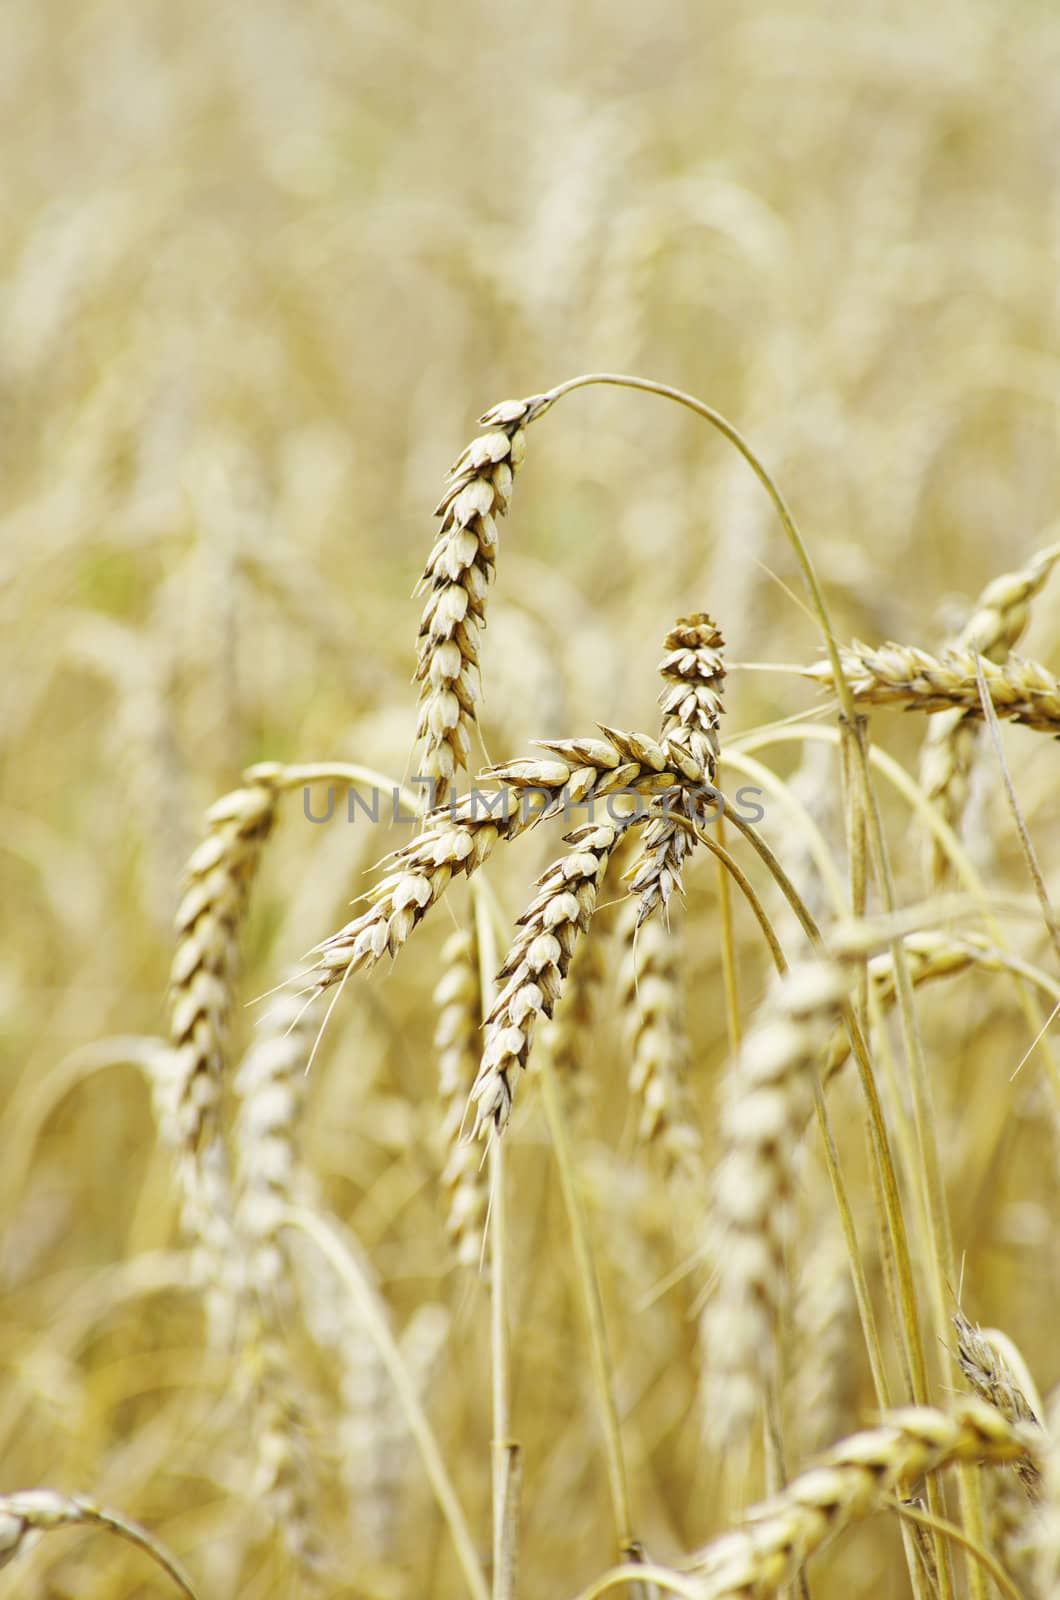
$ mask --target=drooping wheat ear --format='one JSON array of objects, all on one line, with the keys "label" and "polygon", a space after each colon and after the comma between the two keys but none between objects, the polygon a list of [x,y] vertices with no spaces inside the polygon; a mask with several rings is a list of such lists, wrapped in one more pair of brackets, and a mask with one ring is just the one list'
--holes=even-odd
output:
[{"label": "drooping wheat ear", "polygon": [[[713,620],[703,612],[678,621],[665,639],[666,654],[658,667],[665,684],[659,699],[663,711],[660,738],[666,744],[687,752],[702,772],[706,783],[713,783],[720,754],[718,730],[722,709],[725,669],[722,655],[724,640]],[[681,868],[685,857],[695,843],[694,837],[671,816],[664,815],[649,822],[644,829],[642,851],[629,873],[631,891],[639,897],[638,922],[643,923],[660,905],[666,909],[673,891],[682,891]],[[670,803],[693,821],[702,820],[705,797],[686,787],[676,792]]]},{"label": "drooping wheat ear", "polygon": [[676,921],[667,928],[659,918],[641,924],[643,904],[634,901],[623,904],[618,933],[620,946],[619,1001],[630,1052],[630,1091],[639,1109],[638,1139],[660,1151],[668,1171],[694,1179],[701,1171],[701,1137],[696,1126],[687,1083],[689,1045],[682,998],[679,957],[680,931]]},{"label": "drooping wheat ear", "polygon": [[433,994],[438,1013],[434,1042],[438,1055],[440,1092],[443,1116],[442,1134],[446,1155],[441,1180],[447,1211],[447,1230],[458,1263],[473,1267],[480,1260],[488,1199],[488,1187],[480,1151],[463,1137],[466,1106],[479,1066],[483,1017],[477,942],[473,928],[456,930],[442,950],[443,974]]},{"label": "drooping wheat ear", "polygon": [[429,595],[421,619],[416,680],[421,687],[417,738],[424,742],[421,776],[433,780],[435,803],[445,801],[457,771],[466,769],[480,689],[478,635],[485,622],[487,593],[494,574],[498,535],[497,520],[508,511],[514,475],[524,456],[526,426],[548,406],[541,396],[502,402],[479,418],[486,431],[468,445],[451,468],[444,495],[435,514],[441,518],[441,531],[428,560],[419,589]]},{"label": "drooping wheat ear", "polygon": [[320,1565],[321,1553],[313,1528],[312,1510],[316,1498],[302,1408],[297,1401],[298,1382],[284,1336],[284,1321],[297,1295],[282,1232],[282,1219],[291,1206],[307,1198],[308,1176],[300,1173],[297,1136],[305,1101],[305,1069],[315,1032],[295,996],[280,994],[266,1020],[267,1028],[246,1052],[233,1082],[241,1103],[234,1131],[238,1163],[237,1233],[245,1253],[248,1294],[240,1325],[243,1359],[250,1377],[258,1471],[255,1492],[265,1501],[293,1559],[311,1571]]},{"label": "drooping wheat ear", "polygon": [[33,1489],[0,1496],[0,1569],[33,1546],[42,1533],[74,1526],[105,1528],[145,1551],[164,1569],[184,1594],[195,1600],[195,1594],[190,1581],[177,1561],[141,1526],[83,1496],[67,1496],[45,1489]]},{"label": "drooping wheat ear", "polygon": [[508,1123],[518,1074],[526,1068],[538,1018],[551,1016],[561,992],[579,936],[587,933],[610,855],[630,821],[590,824],[565,836],[572,849],[553,863],[537,881],[537,894],[519,920],[520,929],[498,974],[499,993],[486,1021],[485,1045],[471,1097],[476,1109],[475,1137],[491,1125],[499,1133]]},{"label": "drooping wheat ear", "polygon": [[702,1319],[701,1334],[705,1375],[705,1422],[708,1435],[721,1448],[746,1440],[766,1394],[778,1377],[777,1342],[788,1245],[792,1227],[796,1148],[812,1107],[814,1074],[823,1064],[838,1010],[847,990],[847,980],[835,965],[809,963],[791,969],[770,991],[724,1077],[720,1128],[721,1158],[716,1167],[709,1245],[718,1280]]},{"label": "drooping wheat ear", "polygon": [[385,955],[395,956],[429,909],[445,892],[454,877],[473,873],[488,857],[499,839],[509,840],[542,819],[571,807],[590,808],[595,801],[630,791],[649,798],[672,788],[677,782],[702,783],[702,769],[684,752],[637,734],[605,729],[606,738],[539,743],[554,759],[526,758],[485,770],[480,779],[500,786],[492,793],[477,789],[428,814],[423,831],[393,855],[393,867],[371,891],[372,906],[317,947],[318,958],[302,990],[319,994],[354,971],[370,968]]},{"label": "drooping wheat ear", "polygon": [[[1012,720],[1038,731],[1060,735],[1060,681],[1038,663],[1014,657],[999,665],[966,650],[950,650],[938,657],[912,646],[889,643],[876,650],[856,641],[841,653],[843,669],[856,700],[863,704],[891,706],[928,713],[949,708],[960,708],[976,718],[982,714],[976,670],[977,660],[981,665],[988,693],[999,718]],[[819,662],[802,672],[827,688],[834,683],[829,662]]]},{"label": "drooping wheat ear", "polygon": [[171,970],[170,999],[171,1056],[155,1102],[161,1131],[177,1152],[185,1228],[205,1253],[208,1282],[230,1272],[238,1276],[238,1261],[231,1252],[231,1200],[220,1116],[229,1023],[240,952],[240,936],[250,887],[275,818],[282,768],[266,763],[246,773],[246,786],[220,799],[207,814],[207,834],[188,863],[186,887],[176,918],[177,946]]},{"label": "drooping wheat ear", "polygon": [[887,1412],[880,1427],[855,1434],[831,1448],[816,1466],[799,1475],[781,1493],[751,1509],[739,1528],[716,1539],[697,1554],[692,1571],[702,1575],[701,1600],[725,1600],[729,1596],[750,1600],[773,1595],[800,1570],[809,1557],[851,1524],[875,1513],[902,1483],[960,1462],[1012,1462],[1035,1453],[1036,1441],[989,1406],[971,1399],[959,1402],[950,1415],[924,1406]]},{"label": "drooping wheat ear", "polygon": [[[980,595],[975,610],[953,644],[959,649],[973,649],[995,663],[1002,663],[1018,643],[1029,621],[1031,599],[1040,591],[1060,556],[1060,545],[1054,545],[1035,554],[1021,570],[1003,575],[991,582]],[[957,828],[967,805],[970,787],[969,781],[978,739],[978,726],[964,711],[950,710],[931,720],[920,753],[920,784],[949,826]],[[933,885],[938,886],[945,878],[948,860],[933,834],[928,842],[928,867]]]},{"label": "drooping wheat ear", "polygon": [[[959,1310],[952,1317],[957,1336],[957,1361],[963,1373],[979,1396],[994,1406],[1009,1422],[1038,1427],[1039,1419],[1002,1355],[980,1329]],[[1031,1462],[1016,1463],[1019,1476],[1028,1495],[1036,1498],[1040,1490],[1040,1475]]]}]

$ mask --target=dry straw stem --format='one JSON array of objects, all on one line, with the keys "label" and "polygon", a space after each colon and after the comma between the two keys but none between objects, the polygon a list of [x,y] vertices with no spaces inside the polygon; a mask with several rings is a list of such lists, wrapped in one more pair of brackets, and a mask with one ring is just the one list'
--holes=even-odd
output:
[{"label": "dry straw stem", "polygon": [[976,1400],[960,1401],[951,1414],[925,1407],[911,1407],[887,1413],[879,1427],[855,1434],[827,1451],[818,1465],[795,1478],[780,1494],[749,1510],[742,1527],[712,1542],[697,1555],[692,1570],[703,1577],[701,1600],[771,1596],[797,1573],[809,1557],[849,1525],[876,1512],[903,1484],[956,1463],[1011,1462],[1033,1457],[1039,1444],[1030,1431],[1010,1423],[993,1408]]},{"label": "dry straw stem", "polygon": [[1036,1575],[1040,1594],[1050,1600],[1060,1593],[1060,1387],[1053,1394],[1047,1419],[1046,1439],[1042,1464],[1042,1502],[1038,1527],[1038,1553]]},{"label": "dry straw stem", "polygon": [[446,1208],[447,1231],[458,1263],[471,1268],[479,1262],[487,1210],[488,1194],[480,1152],[463,1137],[467,1100],[474,1084],[480,1058],[482,1006],[477,939],[473,928],[456,930],[447,941],[442,952],[443,974],[433,994],[438,1016],[433,1042],[438,1055],[439,1091],[442,1107],[442,1136],[446,1153],[441,1182]]},{"label": "dry straw stem", "polygon": [[[678,620],[664,641],[666,653],[658,669],[665,683],[659,699],[663,713],[660,738],[690,755],[711,784],[715,778],[720,752],[718,732],[724,685],[723,638],[714,621],[704,612]],[[641,852],[628,874],[631,891],[639,897],[638,926],[661,905],[665,910],[674,891],[682,892],[681,869],[685,856],[694,845],[694,835],[679,826],[671,816],[651,820],[644,829]],[[705,798],[684,790],[673,799],[692,821],[702,819]]]},{"label": "dry straw stem", "polygon": [[480,780],[498,785],[494,792],[477,790],[429,813],[422,832],[391,856],[393,866],[370,892],[371,907],[318,946],[318,959],[304,985],[310,993],[320,993],[356,971],[373,967],[384,955],[395,956],[433,904],[443,896],[454,877],[472,875],[490,855],[499,840],[510,840],[537,822],[572,807],[585,809],[624,790],[650,798],[683,784],[702,785],[703,769],[680,749],[639,734],[604,728],[605,737],[537,743],[552,759],[525,758],[485,770]]},{"label": "dry straw stem", "polygon": [[424,744],[421,775],[434,781],[436,802],[445,801],[457,772],[467,767],[480,690],[478,643],[480,630],[485,624],[487,595],[494,575],[498,537],[498,519],[508,512],[514,475],[523,459],[527,425],[548,406],[541,396],[502,402],[479,418],[486,431],[469,444],[454,463],[436,515],[441,518],[441,531],[428,560],[419,589],[428,594],[420,625],[416,680],[421,687],[417,736]]},{"label": "dry straw stem", "polygon": [[695,1126],[686,1080],[690,1047],[685,1023],[678,956],[680,944],[679,931],[656,919],[641,924],[643,903],[624,905],[620,922],[619,1002],[630,1051],[630,1090],[640,1110],[637,1135],[640,1142],[658,1148],[669,1170],[694,1176],[701,1168],[701,1138]]},{"label": "dry straw stem", "polygon": [[596,906],[598,891],[611,854],[629,823],[591,824],[565,836],[572,849],[553,863],[537,881],[537,894],[519,920],[520,929],[498,973],[499,992],[486,1020],[486,1033],[481,1065],[470,1097],[476,1108],[475,1135],[492,1125],[499,1133],[508,1124],[518,1075],[527,1065],[537,1023],[540,1016],[551,1017],[564,984],[579,936],[587,933]]},{"label": "dry straw stem", "polygon": [[[860,704],[891,706],[927,712],[956,707],[975,717],[983,716],[975,664],[980,661],[989,697],[999,718],[1012,720],[1035,730],[1060,736],[1060,682],[1040,664],[1014,657],[1001,665],[983,660],[973,650],[953,649],[938,657],[912,646],[889,643],[876,650],[857,641],[842,653],[843,667],[856,701]],[[824,686],[833,687],[834,679],[830,663],[820,662],[802,672]]]},{"label": "dry straw stem", "polygon": [[[1060,555],[1060,545],[1053,545],[1035,554],[1021,570],[999,576],[984,589],[968,622],[953,643],[956,649],[974,650],[991,662],[1001,663],[1017,645],[1030,619],[1030,600],[1041,590]],[[977,744],[977,725],[967,712],[954,709],[934,718],[928,726],[920,756],[920,781],[925,793],[951,827],[957,828],[966,807],[969,793],[969,779]],[[946,859],[934,836],[929,841],[929,865],[933,884],[938,885],[945,876]]]},{"label": "dry straw stem", "polygon": [[145,1551],[168,1574],[179,1589],[191,1600],[197,1600],[191,1582],[176,1559],[159,1544],[148,1531],[137,1524],[83,1496],[70,1497],[45,1489],[36,1489],[0,1496],[0,1569],[34,1544],[40,1533],[75,1526],[92,1526],[105,1528]]},{"label": "dry straw stem", "polygon": [[708,1435],[721,1447],[745,1442],[769,1388],[776,1389],[778,1329],[788,1247],[792,1233],[796,1146],[813,1105],[815,1073],[825,1057],[832,1028],[846,998],[848,982],[841,970],[829,963],[809,963],[792,968],[772,988],[725,1075],[720,1131],[721,1153],[714,1184],[711,1232],[717,1284],[703,1317],[702,1342],[706,1374],[705,1419]]}]

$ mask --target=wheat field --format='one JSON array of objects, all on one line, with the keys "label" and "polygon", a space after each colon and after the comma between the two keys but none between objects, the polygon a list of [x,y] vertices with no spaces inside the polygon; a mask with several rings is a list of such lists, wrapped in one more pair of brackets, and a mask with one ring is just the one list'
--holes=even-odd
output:
[{"label": "wheat field", "polygon": [[115,1600],[185,1592],[199,1600],[523,1600],[1060,1596],[1060,755],[1060,15],[1039,0],[866,3],[453,5],[34,0],[0,20],[0,608],[0,895],[0,1600]]}]

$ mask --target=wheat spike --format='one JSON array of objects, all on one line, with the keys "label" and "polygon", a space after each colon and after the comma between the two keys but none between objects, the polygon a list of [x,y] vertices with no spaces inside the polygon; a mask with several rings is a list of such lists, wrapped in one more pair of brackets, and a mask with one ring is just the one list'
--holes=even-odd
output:
[{"label": "wheat spike", "polygon": [[[725,641],[712,619],[704,612],[679,620],[665,639],[665,656],[658,668],[665,682],[660,698],[663,714],[659,738],[668,746],[687,752],[702,771],[706,783],[713,783],[720,754],[719,732],[725,671],[722,653]],[[638,923],[642,923],[660,907],[667,908],[673,891],[682,892],[681,867],[696,840],[671,814],[650,820],[643,831],[641,853],[629,871],[630,890],[639,897]],[[673,796],[672,805],[692,822],[703,822],[704,797],[684,787]]]},{"label": "wheat spike", "polygon": [[538,1018],[551,1016],[562,989],[579,936],[587,933],[609,858],[627,824],[591,824],[565,836],[572,849],[553,863],[537,881],[537,894],[519,920],[520,929],[498,974],[499,992],[486,1021],[486,1034],[480,1069],[470,1096],[476,1108],[475,1136],[491,1125],[500,1133],[509,1120],[518,1074],[526,1068]]},{"label": "wheat spike", "polygon": [[473,928],[456,930],[442,950],[444,972],[433,994],[438,1013],[433,1045],[438,1053],[440,1099],[442,1103],[442,1136],[446,1153],[441,1183],[447,1206],[447,1230],[457,1261],[467,1268],[479,1264],[487,1208],[488,1190],[480,1152],[462,1137],[467,1100],[476,1076],[480,1056],[482,1009],[477,940]]},{"label": "wheat spike", "polygon": [[357,970],[368,970],[385,955],[395,956],[429,909],[443,895],[454,877],[471,874],[483,864],[500,838],[508,841],[544,818],[578,809],[594,814],[596,802],[603,800],[609,811],[617,796],[632,793],[648,801],[680,784],[702,784],[703,770],[688,753],[638,734],[604,728],[605,738],[538,742],[552,759],[525,758],[487,769],[480,778],[499,786],[492,792],[475,790],[428,814],[422,833],[392,855],[393,865],[371,892],[371,907],[317,947],[318,960],[305,981],[305,989],[317,995]]},{"label": "wheat spike", "polygon": [[778,1495],[749,1510],[741,1527],[712,1542],[697,1555],[692,1570],[702,1575],[701,1600],[754,1599],[773,1595],[801,1569],[808,1558],[852,1523],[873,1514],[903,1483],[959,1462],[1012,1462],[1035,1455],[1034,1438],[976,1399],[959,1402],[950,1415],[927,1407],[910,1407],[888,1413],[877,1428],[857,1433],[829,1449],[818,1465],[799,1475]]},{"label": "wheat spike", "polygon": [[[973,649],[995,663],[1002,663],[1021,639],[1030,617],[1030,600],[1040,591],[1060,556],[1060,545],[1054,545],[1035,554],[1022,569],[996,578],[982,591],[973,613],[953,644],[956,649]],[[950,826],[958,828],[968,802],[971,771],[978,741],[978,728],[965,711],[951,710],[930,720],[920,754],[920,784]],[[947,859],[934,835],[928,842],[928,866],[932,884],[938,886],[945,878]]]},{"label": "wheat spike", "polygon": [[156,1106],[161,1132],[177,1152],[184,1226],[203,1253],[204,1274],[214,1293],[213,1313],[224,1316],[223,1304],[238,1287],[242,1266],[232,1244],[231,1198],[220,1116],[229,1021],[239,962],[239,940],[250,888],[275,817],[282,768],[268,763],[249,770],[244,787],[220,799],[207,814],[207,834],[188,863],[186,889],[177,914],[177,945],[170,978],[170,1035],[172,1049],[157,1084]]},{"label": "wheat spike", "polygon": [[507,513],[515,474],[524,456],[527,425],[547,407],[541,396],[502,402],[479,418],[486,431],[466,447],[450,470],[444,495],[435,513],[441,520],[441,530],[427,562],[419,590],[428,594],[421,621],[416,679],[421,688],[417,736],[424,744],[421,776],[434,782],[433,804],[445,801],[457,772],[466,768],[480,691],[478,639],[485,622],[488,590],[494,575],[498,536],[498,519]]},{"label": "wheat spike", "polygon": [[[856,700],[861,704],[891,706],[930,713],[953,707],[978,718],[982,713],[976,667],[980,666],[991,701],[999,718],[1012,720],[1035,730],[1060,736],[1060,682],[1040,664],[1012,656],[1001,666],[967,649],[953,649],[938,657],[912,646],[889,643],[876,650],[857,642],[841,652],[843,669]],[[830,663],[820,662],[802,671],[804,675],[829,688],[833,682]]]},{"label": "wheat spike", "polygon": [[620,944],[619,1001],[631,1054],[629,1081],[631,1093],[640,1108],[638,1138],[644,1145],[653,1145],[661,1154],[668,1171],[695,1177],[701,1167],[701,1139],[694,1121],[686,1080],[689,1046],[683,1011],[678,955],[680,942],[678,928],[656,919],[641,923],[642,902],[623,905],[618,931]]},{"label": "wheat spike", "polygon": [[[957,1336],[957,1360],[961,1370],[979,1396],[990,1403],[1012,1424],[1038,1426],[1038,1418],[1002,1356],[980,1329],[959,1310],[952,1317]],[[1036,1498],[1040,1489],[1040,1475],[1031,1462],[1017,1463],[1017,1471],[1028,1495]]]},{"label": "wheat spike", "polygon": [[823,1063],[835,1017],[846,991],[846,979],[832,964],[807,964],[790,969],[772,988],[723,1079],[720,1149],[713,1190],[711,1247],[718,1280],[702,1319],[701,1338],[706,1376],[705,1419],[708,1434],[722,1447],[747,1438],[766,1389],[777,1380],[777,1338],[786,1253],[792,1226],[796,1147],[812,1106],[814,1072]]}]

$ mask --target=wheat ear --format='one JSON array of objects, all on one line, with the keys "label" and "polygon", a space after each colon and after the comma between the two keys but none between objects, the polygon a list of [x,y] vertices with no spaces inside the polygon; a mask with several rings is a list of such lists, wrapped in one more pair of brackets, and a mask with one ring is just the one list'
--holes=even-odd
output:
[{"label": "wheat ear", "polygon": [[703,784],[703,769],[682,749],[638,734],[604,728],[605,737],[538,743],[552,759],[525,758],[488,769],[480,777],[499,786],[492,792],[477,790],[429,813],[422,832],[392,855],[393,865],[371,892],[371,907],[317,946],[317,962],[303,983],[306,991],[319,994],[357,970],[368,970],[385,955],[395,956],[433,904],[443,896],[454,876],[471,875],[488,858],[499,839],[509,840],[539,821],[573,807],[592,808],[598,800],[631,792],[647,799],[670,790],[678,783]]},{"label": "wheat ear", "polygon": [[676,924],[667,927],[660,918],[641,923],[642,903],[630,902],[623,906],[618,931],[620,945],[619,1002],[630,1051],[629,1087],[639,1109],[638,1140],[659,1150],[669,1171],[695,1177],[700,1171],[701,1139],[694,1122],[686,1080],[689,1044],[683,1011],[679,965],[680,932]]},{"label": "wheat ear", "polygon": [[488,1190],[480,1152],[463,1137],[466,1106],[479,1066],[482,1020],[482,1002],[477,941],[473,927],[455,931],[442,950],[444,972],[433,994],[438,1013],[434,1042],[438,1056],[440,1097],[442,1104],[442,1135],[446,1153],[441,1182],[446,1204],[448,1233],[457,1261],[464,1266],[476,1266],[480,1258],[487,1208]]},{"label": "wheat ear", "polygon": [[553,863],[537,881],[535,898],[519,920],[520,929],[498,973],[499,994],[487,1018],[483,1056],[471,1096],[476,1112],[474,1135],[491,1126],[501,1132],[509,1120],[518,1075],[527,1066],[538,1018],[551,1016],[564,984],[579,936],[587,932],[596,906],[598,890],[611,854],[629,821],[589,825],[565,836],[572,849]]},{"label": "wheat ear", "polygon": [[237,1219],[239,1242],[245,1248],[248,1292],[242,1320],[242,1344],[245,1367],[251,1378],[255,1444],[258,1468],[255,1492],[265,1501],[292,1557],[310,1571],[320,1566],[321,1554],[313,1528],[312,1508],[316,1500],[297,1379],[284,1337],[284,1317],[295,1301],[295,1287],[282,1232],[283,1219],[290,1207],[307,1197],[308,1179],[300,1170],[297,1137],[305,1102],[305,1069],[314,1036],[302,1008],[293,996],[280,994],[268,1018],[269,1028],[248,1049],[234,1078],[241,1109],[234,1128],[239,1177]]},{"label": "wheat ear", "polygon": [[[954,648],[937,657],[915,647],[889,643],[875,650],[857,641],[841,653],[844,674],[857,703],[892,706],[927,713],[956,707],[977,718],[982,715],[976,667],[980,663],[989,696],[999,718],[1011,720],[1038,731],[1060,735],[1060,681],[1036,662],[1014,657],[1000,665],[981,658],[972,650]],[[819,662],[802,672],[827,688],[835,685],[830,662]]]},{"label": "wheat ear", "polygon": [[[1035,553],[1021,570],[999,576],[983,590],[968,621],[954,642],[954,648],[974,650],[994,663],[1002,663],[1018,643],[1029,621],[1031,599],[1040,591],[1060,556],[1060,544]],[[966,712],[954,709],[930,720],[920,754],[920,786],[950,826],[957,829],[968,802],[970,776],[978,738],[978,725]],[[947,858],[933,834],[928,843],[928,865],[932,883],[937,886],[946,878]]]},{"label": "wheat ear", "polygon": [[215,1314],[222,1314],[221,1302],[239,1283],[220,1286],[226,1274],[239,1278],[239,1260],[232,1250],[229,1180],[220,1117],[229,1022],[240,957],[240,936],[250,887],[275,818],[282,768],[268,763],[246,773],[246,786],[220,799],[207,814],[207,834],[188,862],[185,891],[176,917],[177,945],[170,978],[170,1055],[158,1083],[156,1106],[162,1135],[177,1149],[184,1226],[206,1255],[206,1276],[216,1299]]},{"label": "wheat ear", "polygon": [[[718,730],[722,711],[725,669],[722,653],[725,643],[714,621],[704,612],[679,620],[665,639],[665,656],[658,669],[665,683],[659,699],[663,712],[660,737],[665,744],[686,751],[703,772],[706,783],[713,783],[720,753]],[[639,897],[638,924],[644,922],[661,905],[665,910],[674,891],[681,892],[681,863],[696,843],[694,835],[668,814],[649,822],[643,831],[642,851],[629,872],[630,889]],[[672,804],[693,821],[703,821],[704,797],[686,789],[675,794]]]},{"label": "wheat ear", "polygon": [[767,1392],[778,1377],[777,1342],[786,1251],[792,1228],[796,1146],[812,1109],[815,1072],[823,1063],[836,1017],[847,991],[847,980],[834,965],[809,963],[791,969],[772,988],[726,1072],[722,1088],[721,1151],[713,1188],[711,1252],[718,1280],[704,1311],[701,1333],[705,1373],[705,1421],[708,1434],[721,1448],[745,1440]]},{"label": "wheat ear", "polygon": [[[979,1328],[959,1310],[952,1317],[957,1336],[957,1360],[961,1370],[979,1396],[990,1403],[1011,1423],[1038,1427],[1039,1420],[1027,1397],[1001,1354]],[[1030,1461],[1017,1463],[1017,1472],[1028,1495],[1036,1498],[1040,1491],[1040,1474]]]},{"label": "wheat ear", "polygon": [[749,1510],[742,1526],[710,1543],[696,1556],[693,1571],[702,1575],[701,1600],[725,1600],[729,1596],[750,1600],[773,1595],[798,1572],[808,1558],[849,1525],[874,1513],[906,1482],[960,1462],[1011,1462],[1033,1456],[1038,1445],[1029,1432],[1010,1423],[993,1408],[971,1399],[959,1402],[951,1415],[926,1407],[910,1407],[887,1413],[879,1427],[855,1434],[828,1450],[818,1465],[799,1475],[778,1495]]},{"label": "wheat ear", "polygon": [[417,738],[423,741],[422,776],[433,782],[435,803],[445,801],[457,772],[466,768],[480,691],[478,646],[480,629],[485,625],[487,595],[495,570],[499,518],[507,514],[514,476],[524,456],[526,428],[549,404],[542,396],[502,402],[479,418],[486,431],[467,446],[451,468],[445,492],[435,514],[441,518],[441,530],[426,565],[419,590],[428,596],[421,619],[416,680],[421,685]]}]

